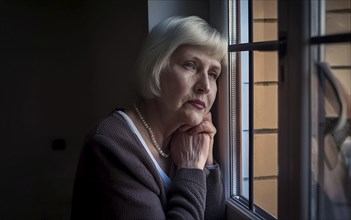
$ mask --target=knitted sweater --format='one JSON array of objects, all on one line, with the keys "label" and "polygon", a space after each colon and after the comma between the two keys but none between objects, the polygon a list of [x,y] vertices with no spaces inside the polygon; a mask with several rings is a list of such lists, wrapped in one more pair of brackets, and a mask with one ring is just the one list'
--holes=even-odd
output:
[{"label": "knitted sweater", "polygon": [[224,215],[224,192],[219,168],[210,171],[208,177],[201,169],[181,169],[177,170],[170,190],[166,193],[162,180],[154,164],[137,137],[130,129],[127,123],[120,114],[116,111],[101,121],[88,137],[82,150],[77,170],[72,201],[72,220],[101,219],[172,219],[222,219]]}]

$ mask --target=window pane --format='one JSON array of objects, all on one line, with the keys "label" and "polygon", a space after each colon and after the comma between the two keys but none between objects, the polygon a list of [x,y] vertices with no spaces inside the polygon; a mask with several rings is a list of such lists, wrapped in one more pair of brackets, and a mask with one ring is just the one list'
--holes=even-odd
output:
[{"label": "window pane", "polygon": [[[234,127],[232,132],[233,156],[232,166],[233,184],[232,190],[234,198],[251,208],[249,203],[252,202],[255,207],[252,211],[267,217],[270,215],[277,216],[277,204],[278,144],[278,52],[248,52],[250,51],[236,52],[231,52],[231,94],[232,126]],[[229,27],[230,44],[234,45],[237,43],[250,43],[250,35],[253,41],[268,41],[277,40],[277,0],[253,0],[251,5],[249,1],[229,1]],[[253,18],[249,17],[251,10]],[[254,172],[250,177],[250,171]],[[252,73],[252,78],[248,77]],[[249,150],[252,145],[252,151]],[[249,27],[253,28],[251,31]]]},{"label": "window pane", "polygon": [[249,199],[249,131],[248,110],[249,106],[248,69],[248,52],[234,52],[230,53],[231,69],[230,71],[231,75],[231,107],[232,139],[233,153],[232,170],[233,182],[232,195],[244,203],[247,204],[242,198]]},{"label": "window pane", "polygon": [[239,27],[236,28],[239,30],[239,39],[240,39],[239,43],[248,43],[249,41],[249,1],[242,1],[238,0],[238,1],[233,0],[230,2],[232,2],[238,5],[237,10],[239,11],[232,11],[232,13],[235,13],[239,18]]},{"label": "window pane", "polygon": [[[316,46],[315,60],[320,56],[320,61],[326,64],[323,68],[315,68],[312,75],[311,86],[312,101],[311,110],[311,132],[312,136],[311,140],[312,154],[311,163],[312,171],[312,219],[351,219],[351,177],[350,173],[351,165],[351,67],[351,43],[343,43],[341,44],[332,44]],[[341,103],[338,101],[340,96]]]},{"label": "window pane", "polygon": [[277,138],[278,134],[255,134],[254,141],[255,145],[254,150],[254,160],[255,166],[254,173],[255,171],[254,180],[254,199],[255,204],[269,213],[274,216],[277,216],[277,182],[277,144],[278,140]]},{"label": "window pane", "polygon": [[312,16],[311,18],[312,24],[312,29],[311,33],[313,37],[323,35],[327,35],[345,33],[350,33],[351,29],[351,0],[325,0],[323,1],[311,1],[311,12]]},{"label": "window pane", "polygon": [[253,0],[253,40],[256,41],[268,41],[277,40],[277,0],[264,0],[266,1],[258,0]]},{"label": "window pane", "polygon": [[351,28],[351,18],[350,14],[351,10],[351,1],[349,0],[326,0],[325,3],[325,13],[324,11],[325,19],[325,25],[324,23],[325,30],[325,34],[330,34],[345,33],[350,32]]},{"label": "window pane", "polygon": [[[312,47],[312,55],[313,65],[311,69],[311,170],[311,202],[312,206],[311,219],[351,219],[351,103],[351,42],[344,42],[346,43],[316,45]],[[313,36],[346,33],[351,33],[351,0],[326,0],[324,1],[312,1],[312,24],[313,29],[311,31]]]},{"label": "window pane", "polygon": [[[254,80],[253,84],[254,88],[254,93],[250,96],[249,85],[249,52],[231,53],[232,68],[231,73],[232,91],[237,91],[232,93],[232,103],[240,106],[240,112],[237,112],[232,106],[232,117],[236,118],[238,122],[234,125],[239,137],[239,142],[233,141],[234,148],[233,174],[234,178],[233,183],[234,188],[233,193],[237,199],[244,198],[249,200],[249,140],[249,101],[252,97],[254,101],[253,125],[254,124],[253,150],[254,182],[254,203],[258,206],[272,215],[277,217],[277,186],[278,164],[278,97],[278,63],[278,56],[277,52],[254,52]],[[239,61],[239,65],[233,65],[236,61],[232,59],[236,56]],[[241,94],[240,99],[237,99],[237,93]]]},{"label": "window pane", "polygon": [[239,71],[241,76],[241,115],[241,122],[242,128],[241,126],[242,131],[241,136],[241,148],[242,155],[241,153],[242,161],[242,195],[247,199],[249,199],[249,76],[249,52],[240,52],[240,64],[241,70]]},{"label": "window pane", "polygon": [[278,88],[278,59],[277,52],[254,52],[254,135],[254,201],[256,205],[273,215],[277,217],[277,186],[278,164]]}]

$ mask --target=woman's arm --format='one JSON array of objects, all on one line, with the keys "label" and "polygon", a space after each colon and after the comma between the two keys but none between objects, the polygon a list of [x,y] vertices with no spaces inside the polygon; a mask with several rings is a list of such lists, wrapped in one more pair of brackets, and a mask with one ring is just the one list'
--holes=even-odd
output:
[{"label": "woman's arm", "polygon": [[219,166],[216,167],[216,168],[208,170],[209,174],[207,176],[207,182],[206,180],[207,186],[206,205],[205,214],[205,219],[214,220],[218,220],[225,219],[225,200],[224,187],[220,170]]},{"label": "woman's arm", "polygon": [[174,135],[171,142],[171,152],[172,158],[175,164],[184,168],[190,168],[194,167],[203,170],[207,173],[206,182],[206,196],[205,219],[224,219],[225,209],[224,187],[223,184],[219,167],[213,160],[213,144],[214,136],[216,132],[216,128],[213,126],[211,118],[211,113],[208,113],[200,124],[194,127],[188,126],[186,125],[180,128]]},{"label": "woman's arm", "polygon": [[206,190],[206,175],[202,170],[196,169],[182,169],[178,170],[173,181],[173,186],[169,193],[167,199],[163,188],[162,181],[147,154],[136,156],[134,155],[139,153],[133,149],[141,146],[132,146],[125,140],[118,140],[128,145],[123,146],[119,146],[116,141],[104,136],[98,135],[92,138],[84,148],[78,167],[74,191],[72,210],[72,219],[186,219],[203,219],[205,206]]}]

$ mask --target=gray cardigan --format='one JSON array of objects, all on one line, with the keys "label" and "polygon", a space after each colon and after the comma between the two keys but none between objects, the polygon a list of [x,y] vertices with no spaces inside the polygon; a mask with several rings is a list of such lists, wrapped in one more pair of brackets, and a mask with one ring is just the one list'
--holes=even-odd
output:
[{"label": "gray cardigan", "polygon": [[178,169],[174,177],[171,189],[166,193],[160,176],[154,164],[136,136],[130,129],[123,117],[116,111],[101,121],[87,138],[79,159],[73,194],[71,220],[94,219],[94,220],[105,219],[203,219],[224,219],[224,191],[219,168],[210,171],[208,177],[203,170],[195,169]]}]

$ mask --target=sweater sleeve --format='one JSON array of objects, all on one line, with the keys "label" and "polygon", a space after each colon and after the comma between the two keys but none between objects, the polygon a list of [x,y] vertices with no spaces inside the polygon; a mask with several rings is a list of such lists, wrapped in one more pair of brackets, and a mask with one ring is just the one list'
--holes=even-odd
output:
[{"label": "sweater sleeve", "polygon": [[212,220],[218,220],[225,219],[225,204],[224,187],[223,183],[219,166],[218,166],[214,169],[210,169],[206,180],[207,184],[206,204],[205,215],[205,219]]},{"label": "sweater sleeve", "polygon": [[[146,154],[140,154],[139,157],[132,157],[138,153],[134,152],[125,139],[120,143],[100,135],[97,135],[88,141],[82,152],[77,171],[72,202],[72,220],[79,219],[99,219],[103,220],[116,219],[204,219],[206,203],[206,176],[203,170],[195,169],[182,169],[178,170],[173,180],[173,185],[167,197],[167,202],[162,188],[163,184],[157,184],[153,175],[157,170],[152,170],[144,164],[145,162],[139,160],[149,160]],[[129,151],[123,151],[122,143],[125,144]]]},{"label": "sweater sleeve", "polygon": [[173,185],[169,193],[168,208],[167,219],[204,219],[204,215],[206,199],[206,178],[205,174],[202,170],[198,169],[179,169],[176,173],[175,177],[173,181]]}]

